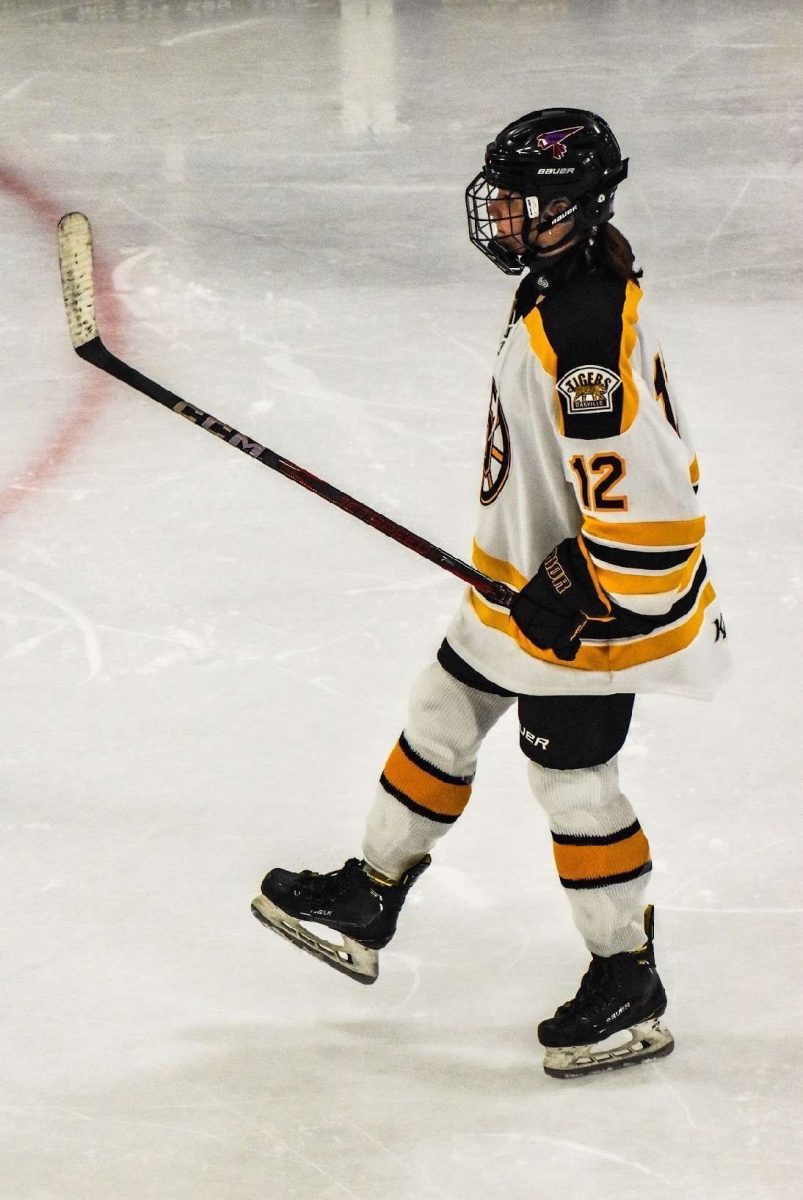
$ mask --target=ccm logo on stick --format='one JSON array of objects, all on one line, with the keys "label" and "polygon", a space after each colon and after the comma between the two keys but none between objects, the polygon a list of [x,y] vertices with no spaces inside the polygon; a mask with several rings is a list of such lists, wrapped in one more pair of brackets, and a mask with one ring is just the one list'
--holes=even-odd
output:
[{"label": "ccm logo on stick", "polygon": [[184,401],[180,401],[173,407],[176,413],[208,430],[216,436],[230,443],[237,448],[242,449],[253,456],[258,458],[266,448],[259,443],[251,441],[229,426],[213,417],[206,414]]}]

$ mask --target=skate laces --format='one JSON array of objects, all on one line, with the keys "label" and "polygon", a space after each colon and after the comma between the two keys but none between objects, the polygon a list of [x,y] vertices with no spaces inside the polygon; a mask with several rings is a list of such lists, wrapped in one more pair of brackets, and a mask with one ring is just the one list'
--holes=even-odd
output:
[{"label": "skate laces", "polygon": [[614,960],[622,956],[617,955],[610,957],[594,956],[590,965],[582,979],[576,996],[558,1008],[558,1013],[565,1015],[572,1015],[578,1010],[595,1014],[604,1010],[610,1002],[610,985],[617,973]]},{"label": "skate laces", "polygon": [[340,895],[346,892],[354,882],[358,880],[367,883],[368,879],[363,870],[361,861],[355,858],[348,859],[341,870],[332,874],[339,876],[337,884],[337,894]]},{"label": "skate laces", "polygon": [[353,858],[346,861],[344,866],[328,873],[322,874],[310,871],[302,872],[304,889],[310,896],[318,897],[324,895],[338,897],[346,893],[355,880],[364,875],[360,860]]}]

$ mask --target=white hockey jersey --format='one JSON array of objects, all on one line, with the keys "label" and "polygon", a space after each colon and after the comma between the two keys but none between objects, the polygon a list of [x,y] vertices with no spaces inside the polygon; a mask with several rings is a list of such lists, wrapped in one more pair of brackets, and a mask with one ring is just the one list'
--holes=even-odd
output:
[{"label": "white hockey jersey", "polygon": [[576,659],[567,663],[530,643],[506,611],[469,589],[445,636],[449,644],[469,665],[496,684],[519,694],[666,692],[708,698],[728,664],[724,623],[702,552],[705,519],[697,501],[698,465],[667,377],[660,348],[645,322],[641,286],[576,257],[545,277],[528,275],[519,287],[494,368],[478,520],[471,561],[486,574],[520,590],[557,543],[576,536],[600,588],[612,601],[612,620],[587,622]]}]

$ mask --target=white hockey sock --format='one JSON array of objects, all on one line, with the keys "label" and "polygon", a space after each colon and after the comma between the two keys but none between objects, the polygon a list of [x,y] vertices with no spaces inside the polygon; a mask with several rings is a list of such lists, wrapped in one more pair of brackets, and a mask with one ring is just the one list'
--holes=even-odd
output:
[{"label": "white hockey sock", "polygon": [[436,662],[426,669],[413,686],[407,723],[385,766],[366,825],[363,852],[366,862],[384,875],[397,880],[411,866],[420,860],[449,829],[468,803],[481,740],[513,702],[513,697],[502,697],[470,688],[456,680]]},{"label": "white hockey sock", "polygon": [[547,815],[552,833],[555,862],[572,909],[573,918],[590,952],[605,956],[636,949],[644,944],[643,910],[650,869],[649,846],[630,803],[619,789],[617,759],[605,764],[584,769],[563,771],[545,768],[531,761],[527,765],[531,789]]}]

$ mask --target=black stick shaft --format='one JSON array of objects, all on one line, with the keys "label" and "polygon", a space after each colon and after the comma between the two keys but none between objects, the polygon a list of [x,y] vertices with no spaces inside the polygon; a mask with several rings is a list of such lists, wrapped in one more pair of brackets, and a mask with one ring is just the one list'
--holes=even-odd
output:
[{"label": "black stick shaft", "polygon": [[484,597],[497,605],[508,607],[516,593],[505,584],[490,578],[475,568],[344,492],[173,393],[137,371],[108,351],[98,336],[75,349],[78,355],[87,361],[277,472],[290,479],[471,585]]}]

